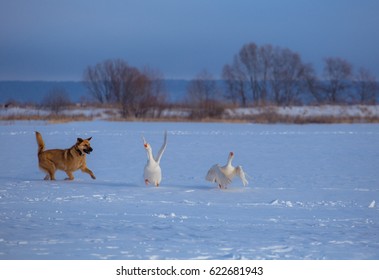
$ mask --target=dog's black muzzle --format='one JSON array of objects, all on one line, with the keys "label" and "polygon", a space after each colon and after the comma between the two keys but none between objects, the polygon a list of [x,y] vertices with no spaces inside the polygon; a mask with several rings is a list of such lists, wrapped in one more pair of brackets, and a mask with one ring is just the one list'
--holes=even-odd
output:
[{"label": "dog's black muzzle", "polygon": [[86,149],[83,149],[83,153],[84,152],[87,154],[89,154],[94,150],[90,147]]}]

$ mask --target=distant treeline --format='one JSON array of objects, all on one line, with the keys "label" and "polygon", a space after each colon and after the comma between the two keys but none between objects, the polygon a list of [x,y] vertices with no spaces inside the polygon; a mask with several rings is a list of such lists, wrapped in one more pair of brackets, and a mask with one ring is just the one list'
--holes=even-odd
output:
[{"label": "distant treeline", "polygon": [[[260,46],[254,43],[250,43],[243,46],[220,71],[220,78],[216,78],[205,69],[201,70],[192,80],[167,80],[160,71],[149,67],[139,68],[129,65],[127,61],[120,59],[106,60],[87,67],[83,72],[83,80],[79,82],[51,82],[49,90],[43,82],[25,82],[33,83],[38,92],[32,96],[43,95],[38,101],[42,106],[49,107],[56,113],[64,106],[73,102],[87,103],[96,103],[119,108],[123,117],[144,117],[152,110],[158,111],[171,106],[181,106],[192,109],[192,118],[215,117],[220,116],[226,107],[275,106],[342,104],[358,104],[373,105],[377,103],[379,86],[375,76],[368,70],[364,68],[355,69],[347,60],[337,57],[331,57],[325,58],[322,73],[316,73],[312,64],[304,62],[299,54],[287,48],[277,47],[268,44]],[[16,90],[22,94],[27,90],[22,82],[0,82],[0,103],[8,96],[10,100],[16,98],[16,94],[8,92],[5,88],[11,83],[16,83]],[[30,99],[31,94],[24,99]]]},{"label": "distant treeline", "polygon": [[[376,104],[378,93],[378,84],[375,77],[366,68],[360,68],[355,72],[352,65],[344,59],[336,57],[325,58],[323,71],[320,75],[316,74],[312,64],[304,62],[299,54],[287,48],[275,47],[271,45],[259,46],[253,42],[243,46],[230,62],[221,69],[221,82],[206,70],[201,70],[193,79],[188,82],[184,99],[184,105],[193,109],[193,118],[213,117],[222,113],[225,106],[243,107],[252,106],[264,106],[268,105],[283,106],[310,104],[316,105],[327,104]],[[163,74],[159,71],[148,68],[139,69],[129,65],[125,60],[117,59],[104,61],[92,66],[88,66],[84,71],[83,80],[91,96],[99,103],[113,104],[119,106],[124,117],[143,117],[152,107],[159,108],[167,106],[167,97]]]},{"label": "distant treeline", "polygon": [[226,64],[222,70],[222,76],[227,85],[226,96],[234,103],[246,107],[249,99],[256,105],[272,104],[281,106],[300,105],[305,102],[319,104],[348,104],[352,103],[369,104],[375,104],[378,90],[376,79],[368,70],[363,68],[353,71],[353,66],[344,59],[336,57],[329,57],[324,59],[324,67],[321,75],[317,75],[312,65],[304,62],[299,54],[287,48],[275,47],[268,45],[258,46],[254,42],[243,46],[230,64]]}]

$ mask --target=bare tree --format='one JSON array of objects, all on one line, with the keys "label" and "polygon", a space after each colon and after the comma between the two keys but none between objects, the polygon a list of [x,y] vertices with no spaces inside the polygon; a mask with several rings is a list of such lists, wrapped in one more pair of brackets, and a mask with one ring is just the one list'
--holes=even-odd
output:
[{"label": "bare tree", "polygon": [[233,105],[237,105],[238,103],[243,107],[247,107],[247,97],[246,80],[246,76],[244,72],[241,68],[241,64],[237,56],[236,58],[235,56],[233,64],[229,65],[228,64],[223,67],[222,77],[227,87],[226,98],[232,101]]},{"label": "bare tree", "polygon": [[254,43],[250,43],[243,46],[240,51],[238,58],[242,66],[242,70],[245,74],[248,82],[252,98],[254,104],[265,104],[267,100],[269,84],[271,74],[271,70],[274,57],[274,49],[271,45],[267,44],[260,47]]},{"label": "bare tree", "polygon": [[246,106],[248,96],[245,92],[249,91],[254,105],[264,105],[271,100],[278,105],[289,105],[302,103],[305,95],[310,93],[317,95],[317,80],[312,65],[303,63],[299,54],[290,50],[272,46],[268,44],[259,47],[254,42],[243,46],[231,65],[225,65],[223,69],[223,77],[227,86],[227,96],[234,101],[238,99],[242,100],[242,105]]},{"label": "bare tree", "polygon": [[270,83],[272,65],[273,61],[274,51],[272,46],[268,44],[268,45],[261,46],[259,49],[259,55],[260,73],[260,90],[259,103],[263,105],[266,104],[269,92],[269,81]]},{"label": "bare tree", "polygon": [[327,101],[333,104],[342,101],[346,101],[346,97],[343,99],[342,94],[347,92],[351,85],[352,71],[352,65],[344,59],[338,58],[332,58],[330,57],[325,59],[324,76],[326,84],[324,88],[325,94],[326,92]]},{"label": "bare tree", "polygon": [[358,97],[361,104],[372,104],[372,105],[376,104],[376,100],[378,92],[378,84],[375,78],[370,72],[370,71],[364,68],[360,68],[357,74],[354,82]]},{"label": "bare tree", "polygon": [[190,82],[187,89],[187,100],[194,108],[193,113],[193,117],[216,116],[220,114],[220,107],[217,101],[217,96],[219,92],[216,82],[212,74],[205,70],[203,70],[192,80]]},{"label": "bare tree", "polygon": [[276,104],[286,106],[301,103],[300,95],[306,91],[308,76],[305,75],[311,75],[311,70],[310,66],[303,63],[299,54],[286,49],[277,48],[275,52],[272,67],[272,77],[271,82],[274,95],[274,100]]},{"label": "bare tree", "polygon": [[131,67],[125,67],[122,72],[120,78],[121,85],[120,98],[119,102],[121,106],[121,110],[123,117],[130,117],[132,116],[137,117],[143,115],[142,108],[145,107],[144,102],[148,87],[148,80],[146,76],[142,75],[137,68]]},{"label": "bare tree", "polygon": [[42,101],[41,106],[48,109],[53,113],[57,115],[64,109],[71,104],[71,102],[68,93],[63,89],[59,88],[55,88],[50,91],[47,94]]},{"label": "bare tree", "polygon": [[155,109],[153,113],[153,116],[160,116],[162,109],[166,106],[167,102],[167,90],[166,88],[164,74],[160,71],[156,69],[153,69],[149,67],[145,67],[143,70],[143,74],[147,76],[150,82],[150,101]]},{"label": "bare tree", "polygon": [[310,96],[314,98],[316,104],[321,104],[325,102],[325,97],[323,94],[322,86],[320,81],[314,70],[313,66],[310,64],[305,64],[304,67],[304,78],[305,86],[306,90],[310,93]]},{"label": "bare tree", "polygon": [[216,84],[212,75],[205,70],[196,75],[196,77],[192,80],[190,82],[187,89],[187,96],[189,101],[196,106],[205,104],[214,99],[216,92]]},{"label": "bare tree", "polygon": [[251,43],[243,46],[239,53],[239,60],[240,60],[249,83],[249,86],[252,94],[252,98],[254,103],[258,103],[260,92],[260,82],[261,64],[260,66],[258,47],[255,43]]},{"label": "bare tree", "polygon": [[88,66],[85,70],[83,76],[84,81],[90,93],[95,99],[101,103],[112,103],[120,106],[123,117],[140,117],[145,115],[151,107],[154,107],[158,101],[164,102],[162,90],[163,87],[160,80],[154,77],[153,72],[145,69],[145,73],[134,67],[129,66],[125,61],[119,59],[117,60],[107,60],[94,66]]},{"label": "bare tree", "polygon": [[[225,83],[226,83],[227,89],[226,95],[225,95],[227,99],[231,100],[232,103],[235,107],[239,102],[239,92],[238,88],[239,84],[237,80],[234,75],[234,70],[232,66],[227,64],[223,66],[222,77]],[[244,84],[244,81],[242,81],[242,84]]]},{"label": "bare tree", "polygon": [[122,115],[125,117],[141,117],[146,116],[147,113],[154,108],[160,105],[159,104],[158,96],[154,95],[157,92],[154,92],[154,82],[148,75],[141,72],[136,68],[132,67],[127,67],[124,71],[122,75],[122,83],[121,98],[120,102],[122,110]]},{"label": "bare tree", "polygon": [[123,61],[119,60],[114,61],[110,60],[105,61],[94,66],[88,66],[85,70],[83,76],[84,83],[86,86],[91,96],[97,101],[101,103],[109,103],[118,98],[120,86],[119,83],[120,79],[119,75],[123,68],[128,66]]}]

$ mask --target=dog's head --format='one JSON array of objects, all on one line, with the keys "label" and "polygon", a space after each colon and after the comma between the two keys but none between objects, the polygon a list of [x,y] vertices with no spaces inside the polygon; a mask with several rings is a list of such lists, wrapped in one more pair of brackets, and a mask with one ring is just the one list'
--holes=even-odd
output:
[{"label": "dog's head", "polygon": [[93,150],[90,145],[90,140],[93,138],[91,137],[86,139],[78,138],[77,139],[76,147],[77,149],[81,154],[81,155],[85,153],[88,154],[90,154]]}]

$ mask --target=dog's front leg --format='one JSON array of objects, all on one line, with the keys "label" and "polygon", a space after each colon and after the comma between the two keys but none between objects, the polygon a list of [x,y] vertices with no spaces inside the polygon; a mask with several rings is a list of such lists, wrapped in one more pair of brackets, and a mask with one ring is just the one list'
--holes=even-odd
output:
[{"label": "dog's front leg", "polygon": [[86,173],[90,175],[92,179],[96,179],[95,175],[94,174],[89,168],[85,166],[85,167],[82,168],[81,171]]}]

